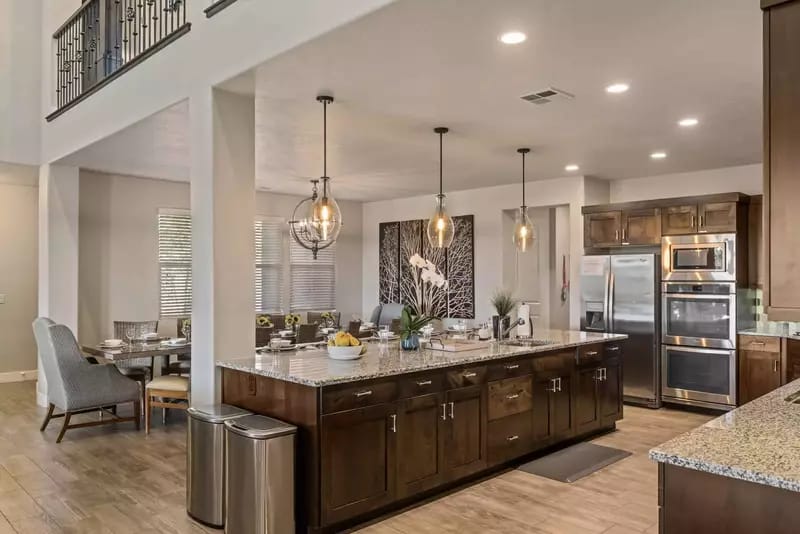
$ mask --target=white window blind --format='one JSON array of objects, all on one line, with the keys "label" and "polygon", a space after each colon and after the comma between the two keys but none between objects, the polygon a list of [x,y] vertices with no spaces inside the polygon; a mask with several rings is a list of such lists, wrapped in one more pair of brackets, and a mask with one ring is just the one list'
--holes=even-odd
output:
[{"label": "white window blind", "polygon": [[336,244],[319,251],[317,260],[313,259],[312,253],[299,245],[292,239],[290,243],[290,264],[291,272],[290,291],[291,311],[328,310],[336,308],[335,287],[335,252]]},{"label": "white window blind", "polygon": [[283,279],[284,243],[283,239],[285,223],[284,219],[274,218],[258,218],[255,222],[255,304],[257,312],[275,313],[283,311]]},{"label": "white window blind", "polygon": [[160,317],[177,317],[191,315],[192,297],[191,219],[188,212],[179,210],[165,210],[159,210],[158,217],[158,233],[160,308],[159,313]]}]

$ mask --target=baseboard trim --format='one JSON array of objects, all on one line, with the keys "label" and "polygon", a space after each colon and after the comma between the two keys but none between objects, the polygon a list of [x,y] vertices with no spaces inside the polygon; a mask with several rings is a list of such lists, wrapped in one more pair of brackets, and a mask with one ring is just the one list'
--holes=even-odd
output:
[{"label": "baseboard trim", "polygon": [[36,369],[32,370],[28,370],[16,371],[0,373],[0,383],[7,383],[29,381],[33,381],[37,380],[37,370]]}]

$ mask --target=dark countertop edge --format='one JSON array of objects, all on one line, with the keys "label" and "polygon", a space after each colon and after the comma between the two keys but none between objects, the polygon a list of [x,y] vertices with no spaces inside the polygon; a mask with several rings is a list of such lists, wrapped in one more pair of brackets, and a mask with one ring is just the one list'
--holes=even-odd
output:
[{"label": "dark countertop edge", "polygon": [[244,365],[236,365],[237,359],[217,361],[215,365],[219,367],[262,376],[311,387],[321,387],[332,386],[365,380],[370,380],[452,367],[457,367],[462,365],[492,361],[515,357],[533,356],[570,348],[597,343],[603,343],[623,340],[629,337],[623,334],[606,334],[611,337],[595,340],[542,346],[541,350],[534,350],[530,352],[523,351],[511,354],[493,356],[489,355],[482,357],[468,358],[461,362],[456,363],[450,362],[442,362],[442,364],[432,364],[423,368],[397,371],[397,372],[386,371],[359,377],[343,377],[339,379],[321,380],[305,380],[284,376],[265,370],[257,369]]}]

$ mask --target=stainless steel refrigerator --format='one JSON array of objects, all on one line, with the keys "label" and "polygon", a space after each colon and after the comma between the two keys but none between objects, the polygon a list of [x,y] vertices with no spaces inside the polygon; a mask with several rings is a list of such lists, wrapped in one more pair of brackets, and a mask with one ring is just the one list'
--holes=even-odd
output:
[{"label": "stainless steel refrigerator", "polygon": [[623,345],[623,395],[626,402],[660,408],[660,359],[659,306],[660,254],[616,254],[612,255],[583,256],[581,267],[581,330],[588,331],[627,334],[628,338]]}]

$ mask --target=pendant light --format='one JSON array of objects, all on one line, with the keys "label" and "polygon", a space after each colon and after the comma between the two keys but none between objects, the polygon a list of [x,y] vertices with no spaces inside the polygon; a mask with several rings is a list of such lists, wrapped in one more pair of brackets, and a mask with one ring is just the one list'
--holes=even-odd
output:
[{"label": "pendant light", "polygon": [[438,127],[433,130],[439,135],[440,154],[439,179],[439,192],[436,198],[436,203],[435,212],[428,222],[427,229],[427,237],[430,244],[433,248],[446,249],[451,245],[454,237],[454,224],[451,218],[446,212],[445,203],[446,196],[443,193],[443,135],[450,130],[445,127]]},{"label": "pendant light", "polygon": [[322,187],[321,193],[312,204],[308,220],[310,229],[321,242],[336,241],[342,226],[342,218],[340,209],[332,194],[330,183],[330,179],[327,175],[327,105],[334,102],[333,97],[326,95],[317,96],[317,101],[323,104],[323,175],[320,179]]},{"label": "pendant light", "polygon": [[535,238],[535,231],[528,215],[528,207],[526,206],[525,191],[525,156],[530,152],[530,148],[520,148],[516,151],[522,155],[522,203],[516,216],[515,228],[514,229],[513,241],[518,251],[524,253],[532,246]]}]

